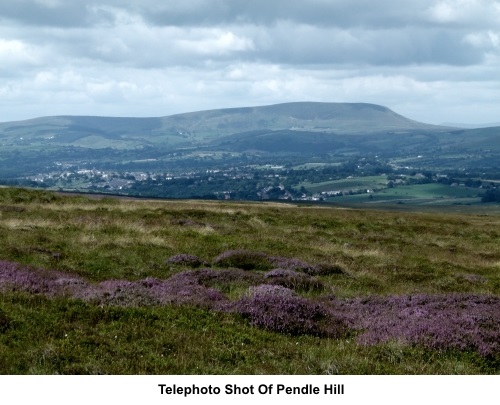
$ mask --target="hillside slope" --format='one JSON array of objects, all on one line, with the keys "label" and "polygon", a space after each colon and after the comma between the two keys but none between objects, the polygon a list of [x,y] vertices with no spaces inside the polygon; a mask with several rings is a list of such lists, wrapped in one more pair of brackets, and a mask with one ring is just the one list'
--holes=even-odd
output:
[{"label": "hillside slope", "polygon": [[404,117],[383,106],[364,103],[331,103],[309,102],[296,102],[267,106],[214,110],[201,112],[182,114],[162,118],[164,126],[214,136],[220,136],[263,129],[270,130],[297,130],[322,131],[341,133],[368,133],[384,131],[433,130],[439,130],[444,128],[436,126],[417,122]]},{"label": "hillside slope", "polygon": [[445,127],[434,126],[413,121],[379,105],[359,103],[330,103],[299,102],[257,107],[222,109],[188,113],[156,118],[135,118],[70,116],[46,117],[23,121],[0,123],[0,142],[5,146],[13,142],[19,143],[40,142],[45,144],[78,146],[93,148],[107,147],[122,148],[129,148],[145,145],[167,143],[173,145],[202,143],[232,134],[260,130],[293,130],[327,132],[346,134],[359,133],[392,132],[421,130],[426,131],[443,131]]}]

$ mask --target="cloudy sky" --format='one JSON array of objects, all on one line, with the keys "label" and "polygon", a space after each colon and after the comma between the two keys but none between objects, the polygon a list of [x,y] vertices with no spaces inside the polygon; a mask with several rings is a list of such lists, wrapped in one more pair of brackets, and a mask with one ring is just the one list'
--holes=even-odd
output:
[{"label": "cloudy sky", "polygon": [[184,112],[217,108],[262,105],[293,101],[366,102],[381,104],[413,119],[431,123],[453,122],[470,123],[500,122],[500,0],[124,0],[0,0],[0,122],[52,115],[161,116]]}]

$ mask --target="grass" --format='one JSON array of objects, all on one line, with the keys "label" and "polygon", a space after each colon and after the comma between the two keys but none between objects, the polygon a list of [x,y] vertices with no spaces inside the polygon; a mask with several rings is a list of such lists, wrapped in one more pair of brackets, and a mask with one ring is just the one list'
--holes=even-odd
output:
[{"label": "grass", "polygon": [[409,186],[401,186],[394,188],[385,190],[381,193],[387,196],[397,196],[400,198],[415,198],[419,199],[438,198],[470,198],[477,197],[478,191],[479,190],[471,188],[458,186],[454,187],[447,185],[435,183],[428,184],[421,184]]},{"label": "grass", "polygon": [[[268,268],[248,265],[243,270],[221,269],[213,260],[222,253],[234,250],[258,252],[259,266],[266,255],[285,257],[335,270],[308,276],[317,281],[305,283],[322,287],[297,289],[296,293],[312,302],[322,302],[330,296],[338,300],[423,294],[436,295],[463,294],[499,297],[500,293],[500,218],[498,214],[485,215],[376,211],[313,206],[308,207],[271,203],[238,203],[194,201],[160,201],[104,199],[94,200],[76,196],[60,196],[46,192],[0,188],[0,260],[82,277],[95,287],[105,280],[118,279],[136,282],[151,277],[165,281],[175,274],[193,270],[166,260],[176,254],[191,254],[208,263],[219,277],[205,282],[208,287],[218,289],[233,302],[245,298],[253,284],[265,283]],[[183,305],[115,306],[61,296],[51,297],[4,288],[0,301],[0,374],[84,373],[94,374],[475,374],[500,372],[498,357],[484,357],[473,350],[437,349],[395,340],[368,346],[357,342],[355,332],[336,338],[289,334],[258,328],[238,312]]]}]

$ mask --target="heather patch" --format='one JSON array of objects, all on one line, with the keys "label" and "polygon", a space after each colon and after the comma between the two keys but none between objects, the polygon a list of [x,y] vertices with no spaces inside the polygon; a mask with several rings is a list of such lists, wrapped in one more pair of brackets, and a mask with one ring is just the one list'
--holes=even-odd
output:
[{"label": "heather patch", "polygon": [[197,279],[193,272],[187,272],[179,273],[166,280],[161,280],[154,278],[148,278],[133,282],[121,280],[108,280],[91,287],[75,298],[104,305],[131,306],[143,306],[173,304],[179,305],[186,304],[209,308],[220,302],[227,301],[223,294],[216,290],[202,286]]},{"label": "heather patch", "polygon": [[279,256],[268,255],[262,252],[239,249],[226,251],[217,256],[212,262],[219,267],[232,267],[247,270],[270,270],[275,268],[279,268],[287,270],[298,271],[311,275],[318,275],[339,274],[344,271],[338,266],[322,264],[317,265],[306,262],[296,258],[290,258]]},{"label": "heather patch", "polygon": [[463,350],[474,350],[485,356],[500,356],[500,297],[461,294],[439,295],[420,295],[358,298],[346,301],[332,300],[332,309],[338,316],[342,316],[350,327],[360,331],[358,341],[363,344],[370,345],[383,343],[395,340],[407,344],[419,344],[431,349],[442,350],[452,349]]},{"label": "heather patch", "polygon": [[203,265],[208,267],[208,263],[202,260],[196,256],[191,254],[177,254],[173,256],[172,256],[168,259],[167,259],[165,263],[167,264],[171,264],[183,266],[191,267],[195,268]]},{"label": "heather patch", "polygon": [[484,277],[480,275],[474,274],[463,274],[458,277],[466,281],[473,284],[483,284],[487,282],[487,279]]},{"label": "heather patch", "polygon": [[342,274],[346,274],[345,270],[344,269],[341,265],[337,264],[329,264],[319,263],[321,264],[316,265],[316,273],[312,274],[320,276],[319,275],[323,276],[337,274],[337,275]]},{"label": "heather patch", "polygon": [[35,294],[41,294],[49,296],[64,295],[66,294],[71,295],[87,288],[88,284],[85,280],[79,277],[56,271],[31,268],[21,266],[15,263],[4,261],[0,261],[0,290],[19,291]]},{"label": "heather patch", "polygon": [[347,332],[344,323],[340,318],[333,316],[325,306],[299,296],[291,290],[285,287],[276,285],[260,285],[250,289],[249,294],[238,301],[235,306],[235,310],[250,320],[251,324],[264,329],[295,336],[305,334],[328,337],[338,337]]},{"label": "heather patch", "polygon": [[214,258],[213,263],[220,267],[232,267],[247,270],[269,270],[272,268],[272,264],[269,260],[268,256],[264,253],[245,250],[230,250],[226,251]]},{"label": "heather patch", "polygon": [[297,293],[290,289],[285,287],[280,286],[264,285],[261,285],[250,288],[248,292],[248,297],[255,297],[268,298],[272,297],[283,298],[298,297]]},{"label": "heather patch", "polygon": [[177,219],[173,219],[169,222],[173,225],[186,226],[186,227],[193,226],[202,226],[204,225],[200,223],[189,219],[183,218],[175,218]]},{"label": "heather patch", "polygon": [[142,306],[172,304],[188,304],[206,307],[212,307],[215,303],[226,301],[225,296],[217,290],[200,285],[200,273],[189,271],[177,274],[166,280],[148,278],[137,281],[115,280],[108,280],[95,284],[90,284],[82,278],[59,272],[25,267],[10,262],[0,261],[0,290],[7,291],[19,291],[51,297],[66,296],[102,305],[129,306]]},{"label": "heather patch", "polygon": [[274,279],[285,278],[298,278],[302,279],[311,278],[308,275],[294,271],[293,270],[277,268],[270,271],[265,274],[265,278],[272,280]]},{"label": "heather patch", "polygon": [[278,285],[295,290],[309,291],[322,290],[324,287],[323,283],[318,279],[307,274],[298,272],[291,270],[278,268],[267,272],[264,276],[268,284]]},{"label": "heather patch", "polygon": [[[108,280],[98,283],[90,283],[80,277],[56,271],[32,268],[5,261],[0,261],[0,290],[43,295],[50,298],[66,297],[104,306],[136,307],[169,305],[187,305],[226,312],[236,312],[249,319],[251,324],[262,329],[294,336],[301,335],[310,335],[322,337],[341,337],[350,331],[356,331],[358,343],[366,346],[382,344],[397,341],[404,345],[416,345],[439,351],[454,350],[465,351],[472,350],[487,358],[498,359],[500,351],[500,298],[495,296],[466,294],[430,295],[373,296],[343,300],[334,298],[321,302],[299,296],[293,289],[321,288],[321,284],[315,277],[289,269],[274,269],[264,275],[239,269],[217,269],[206,268],[181,272],[165,280],[150,277],[138,281]],[[227,290],[235,286],[246,286],[247,294],[232,303],[220,290]],[[0,332],[10,328],[11,320],[0,311]]]},{"label": "heather patch", "polygon": [[220,292],[212,288],[206,287],[200,284],[196,274],[190,274],[193,272],[187,271],[175,275],[164,281],[157,280],[152,284],[151,289],[154,296],[158,298],[162,304],[190,304],[205,307],[213,307],[215,304],[227,301],[226,297]]},{"label": "heather patch", "polygon": [[319,267],[303,261],[296,258],[289,258],[277,256],[270,256],[269,259],[270,261],[275,267],[288,270],[299,271],[306,273],[311,275],[319,273]]},{"label": "heather patch", "polygon": [[239,269],[232,268],[228,269],[201,269],[192,271],[194,277],[196,278],[197,282],[206,287],[213,288],[227,295],[229,299],[236,299],[246,292],[249,287],[264,283],[264,276],[259,272],[252,272]]},{"label": "heather patch", "polygon": [[157,305],[161,302],[152,295],[148,287],[139,282],[133,282],[122,280],[107,280],[98,284],[90,286],[86,289],[79,292],[79,294],[75,294],[73,298],[81,299],[85,301],[101,305],[124,306],[122,307],[137,306]]},{"label": "heather patch", "polygon": [[[190,228],[202,231],[208,229],[214,230],[220,227],[215,224],[205,222],[201,222],[197,220],[193,220],[189,218],[175,218],[170,220],[170,224],[175,226],[179,226],[185,228]],[[189,213],[196,218],[199,216],[194,212]],[[202,210],[199,214],[201,215]]]},{"label": "heather patch", "polygon": [[243,284],[256,285],[262,283],[265,277],[258,273],[248,272],[241,269],[222,269],[218,270],[210,269],[199,269],[192,272],[194,277],[196,278],[199,283],[206,286],[221,285],[227,286],[237,284]]}]

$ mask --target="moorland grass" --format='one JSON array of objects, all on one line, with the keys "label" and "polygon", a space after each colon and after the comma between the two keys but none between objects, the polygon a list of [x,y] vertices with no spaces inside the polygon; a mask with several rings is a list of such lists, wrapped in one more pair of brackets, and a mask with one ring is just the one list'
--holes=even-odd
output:
[{"label": "moorland grass", "polygon": [[[81,277],[92,286],[112,279],[138,282],[147,278],[167,280],[174,275],[191,271],[188,265],[167,259],[180,255],[194,255],[217,275],[195,280],[208,288],[218,289],[232,302],[248,300],[249,290],[261,284],[271,284],[295,289],[296,294],[309,302],[366,298],[378,303],[380,299],[426,293],[438,297],[453,294],[498,297],[500,293],[500,215],[488,215],[376,211],[267,203],[94,199],[21,189],[0,188],[0,260]],[[355,329],[343,336],[323,337],[299,333],[284,333],[256,327],[244,312],[195,307],[191,305],[105,305],[61,295],[51,297],[3,288],[0,303],[0,373],[168,374],[472,374],[500,372],[498,354],[484,356],[470,348],[443,347],[430,348],[420,344],[391,339],[371,345],[360,344]],[[329,272],[308,275],[301,269],[284,269],[276,274],[286,278],[266,277],[272,267],[265,257],[282,258],[281,265],[290,262],[311,264],[311,268],[336,269]],[[252,254],[238,267],[238,261],[220,262],[220,256],[235,251],[254,252],[258,260],[252,265]]]}]

